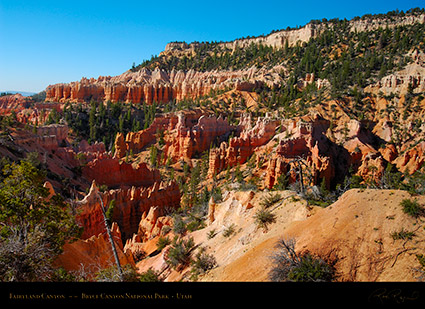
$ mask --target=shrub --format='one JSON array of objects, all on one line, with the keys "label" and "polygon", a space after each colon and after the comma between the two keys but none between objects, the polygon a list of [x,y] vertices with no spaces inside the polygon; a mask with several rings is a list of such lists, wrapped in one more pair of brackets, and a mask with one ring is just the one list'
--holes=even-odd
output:
[{"label": "shrub", "polygon": [[111,266],[107,268],[103,269],[101,269],[97,272],[95,278],[93,279],[97,282],[120,282],[118,281],[127,282],[138,282],[139,280],[139,276],[134,268],[129,264],[128,264],[122,267],[122,281],[117,267],[115,266]]},{"label": "shrub", "polygon": [[425,269],[425,255],[421,254],[417,254],[416,256],[422,268]]},{"label": "shrub", "polygon": [[393,232],[391,235],[394,241],[395,240],[401,239],[404,240],[410,240],[415,236],[414,232],[405,231],[403,227],[402,230],[398,232]]},{"label": "shrub", "polygon": [[288,186],[288,178],[286,174],[282,174],[277,178],[275,183],[272,189],[275,190],[286,190]]},{"label": "shrub", "polygon": [[267,208],[271,206],[276,203],[282,199],[282,197],[280,194],[276,193],[277,194],[270,194],[263,199],[260,203],[264,208]]},{"label": "shrub", "polygon": [[172,242],[170,240],[169,237],[162,237],[162,236],[158,239],[157,245],[157,249],[158,251],[162,251],[164,248]]},{"label": "shrub", "polygon": [[161,235],[165,235],[173,229],[168,225],[165,225],[161,230]]},{"label": "shrub", "polygon": [[403,199],[400,205],[403,207],[403,212],[411,216],[416,218],[423,214],[424,210],[423,209],[416,200],[412,201],[409,199]]},{"label": "shrub", "polygon": [[78,153],[75,157],[79,162],[82,167],[86,165],[87,163],[87,157],[83,152],[79,152],[81,153]]},{"label": "shrub", "polygon": [[146,258],[146,254],[147,255],[145,251],[144,250],[139,248],[139,249],[136,250],[133,254],[134,258],[136,262],[143,260],[143,259]]},{"label": "shrub", "polygon": [[0,281],[43,281],[48,280],[54,273],[54,269],[51,264],[54,255],[47,240],[43,239],[44,231],[38,226],[35,227],[34,231],[30,231],[29,225],[23,227],[15,228],[11,228],[7,236],[0,239]]},{"label": "shrub", "polygon": [[277,242],[276,247],[277,251],[271,258],[273,262],[273,266],[269,274],[270,281],[288,281],[309,282],[332,281],[334,274],[333,268],[320,258],[316,258],[309,254],[300,255],[295,252],[295,239],[290,239],[288,240],[282,239]]},{"label": "shrub", "polygon": [[255,222],[257,226],[257,227],[262,228],[266,231],[267,231],[267,225],[276,221],[276,216],[270,211],[266,209],[262,208],[263,209],[258,210],[254,216]]},{"label": "shrub", "polygon": [[215,257],[211,254],[207,254],[206,251],[205,247],[203,247],[199,249],[198,253],[197,253],[194,261],[192,261],[192,271],[191,269],[192,275],[192,280],[196,280],[198,275],[206,273],[208,271],[216,266],[217,264]]},{"label": "shrub", "polygon": [[219,203],[222,202],[223,199],[222,194],[220,187],[215,187],[212,189],[211,196],[212,196],[215,203]]},{"label": "shrub", "polygon": [[182,235],[183,234],[186,232],[186,226],[181,216],[180,215],[176,215],[174,218],[173,229],[174,233]]},{"label": "shrub", "polygon": [[210,230],[207,234],[207,239],[211,239],[217,235],[215,234],[217,234],[215,229]]},{"label": "shrub", "polygon": [[416,257],[420,265],[420,267],[418,268],[414,268],[414,269],[418,274],[418,278],[417,276],[418,281],[423,282],[425,282],[425,255],[421,254],[417,254]]},{"label": "shrub", "polygon": [[105,214],[106,217],[109,224],[110,225],[112,224],[113,220],[113,215],[116,204],[116,202],[114,198],[109,204],[109,206]]},{"label": "shrub", "polygon": [[227,238],[228,237],[229,237],[233,234],[235,233],[235,226],[236,225],[232,224],[226,228],[223,232],[223,236]]},{"label": "shrub", "polygon": [[236,167],[235,174],[236,181],[241,184],[245,183],[244,182],[244,177],[242,171],[240,169],[240,164],[238,163]]},{"label": "shrub", "polygon": [[332,268],[323,260],[319,258],[315,258],[308,254],[300,258],[299,264],[295,267],[288,273],[288,277],[289,281],[300,282],[309,282],[330,281],[332,280],[333,274]]},{"label": "shrub", "polygon": [[103,184],[99,186],[99,191],[103,193],[104,192],[108,190],[108,186],[104,184]]},{"label": "shrub", "polygon": [[187,223],[186,228],[189,232],[193,232],[193,231],[201,229],[205,227],[205,224],[202,218],[198,218],[195,216],[191,216],[191,221]]},{"label": "shrub", "polygon": [[191,251],[194,246],[194,241],[192,237],[185,239],[180,239],[174,238],[172,246],[169,250],[166,257],[166,263],[172,267],[177,270],[182,269],[186,266],[191,262]]},{"label": "shrub", "polygon": [[163,280],[160,276],[159,272],[156,271],[151,268],[145,272],[140,274],[139,276],[139,280],[142,282],[162,282]]},{"label": "shrub", "polygon": [[14,162],[9,165],[4,159],[0,164],[4,166],[0,172],[4,177],[0,177],[0,281],[49,281],[55,274],[53,263],[57,256],[62,253],[63,245],[68,241],[72,241],[80,236],[81,229],[77,224],[70,208],[65,202],[61,195],[57,194],[48,199],[48,191],[43,185],[46,175],[39,167],[33,156],[31,155],[19,163]]}]

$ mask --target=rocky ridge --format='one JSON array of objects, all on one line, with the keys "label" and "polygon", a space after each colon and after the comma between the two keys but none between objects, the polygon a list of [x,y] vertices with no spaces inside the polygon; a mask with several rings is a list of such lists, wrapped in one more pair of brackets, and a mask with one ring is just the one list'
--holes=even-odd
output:
[{"label": "rocky ridge", "polygon": [[102,201],[105,208],[113,207],[111,218],[112,222],[116,222],[120,228],[121,234],[121,239],[124,241],[130,238],[133,234],[137,233],[139,224],[142,217],[149,213],[151,208],[156,210],[158,215],[164,215],[169,212],[178,207],[180,202],[180,194],[178,186],[175,182],[168,183],[156,182],[151,186],[132,187],[128,189],[121,189],[110,190],[100,193],[95,181],[93,182],[89,192],[78,204],[80,210],[77,219],[84,228],[84,232],[82,236],[85,239],[98,234],[104,232],[103,217],[101,206]]},{"label": "rocky ridge", "polygon": [[410,88],[413,93],[423,93],[425,90],[424,73],[425,75],[425,54],[421,51],[416,50],[411,53],[408,56],[412,58],[413,62],[409,64],[403,69],[392,74],[388,75],[384,77],[379,81],[376,84],[368,86],[365,90],[369,92],[376,93],[381,92],[385,95],[389,95],[393,93],[406,94]]},{"label": "rocky ridge", "polygon": [[98,101],[124,102],[143,103],[151,104],[154,102],[167,102],[171,100],[175,100],[180,101],[186,99],[194,99],[200,97],[209,95],[212,91],[223,89],[227,87],[248,90],[252,90],[257,85],[263,82],[271,85],[278,81],[276,76],[269,76],[267,71],[255,68],[231,72],[199,72],[192,70],[186,72],[173,70],[169,72],[159,69],[152,71],[148,69],[142,69],[136,72],[128,71],[120,75],[113,77],[100,77],[97,79],[92,78],[90,79],[84,78],[77,82],[73,82],[69,84],[59,84],[51,85],[46,88],[46,101],[51,102],[85,102],[90,99]]},{"label": "rocky ridge", "polygon": [[[228,70],[200,72],[191,69],[186,71],[174,69],[167,71],[158,68],[151,70],[144,68],[134,72],[130,70],[118,76],[102,76],[96,79],[92,78],[83,78],[79,81],[66,84],[49,85],[46,90],[46,102],[86,102],[90,100],[101,101],[142,103],[165,102],[172,100],[180,101],[187,99],[193,99],[209,95],[213,91],[222,90],[227,88],[248,91],[265,85],[272,87],[280,84],[285,80],[280,73],[289,71],[287,66],[280,64],[269,68],[264,67],[258,68],[254,66],[240,70]],[[219,43],[220,48],[232,50],[236,48],[246,48],[252,44],[261,44],[278,49],[284,48],[287,41],[291,47],[298,43],[306,42],[327,30],[332,29],[333,22],[323,22],[321,23],[310,23],[300,29],[280,31],[261,37],[237,40],[225,43]],[[416,62],[408,67],[404,71],[386,77],[375,86],[385,93],[391,93],[401,88],[406,89],[409,83],[419,87],[417,91],[421,91],[423,83],[418,75],[423,75],[423,61],[416,51],[412,56]],[[390,19],[363,19],[349,21],[351,32],[370,31],[385,27],[392,28],[398,26],[411,25],[415,23],[424,23],[425,15],[399,16]],[[181,57],[194,53],[201,43],[190,43],[175,42],[168,44],[160,56],[167,57],[171,55]],[[318,80],[319,85],[328,82]]]},{"label": "rocky ridge", "polygon": [[[283,48],[287,42],[288,46],[293,46],[297,44],[306,42],[315,37],[326,29],[334,27],[331,21],[320,23],[313,21],[298,29],[280,30],[265,36],[238,39],[230,42],[220,42],[219,44],[226,48],[233,50],[237,48],[245,48],[252,44],[260,44],[277,48]],[[390,19],[382,18],[367,17],[360,19],[355,19],[348,21],[350,25],[350,31],[354,32],[371,31],[379,28],[394,27],[400,25],[410,25],[416,23],[425,23],[425,14],[411,16],[396,16]],[[165,50],[159,55],[168,55],[176,52],[178,56],[182,56],[182,53],[192,53],[202,43],[196,42],[192,43],[180,42],[172,42],[166,45]]]}]

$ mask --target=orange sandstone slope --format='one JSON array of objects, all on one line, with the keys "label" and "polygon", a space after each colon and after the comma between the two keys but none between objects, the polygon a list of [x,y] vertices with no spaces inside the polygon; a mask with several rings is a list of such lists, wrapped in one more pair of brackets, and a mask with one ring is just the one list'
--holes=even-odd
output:
[{"label": "orange sandstone slope", "polygon": [[[365,190],[353,189],[344,194],[338,201],[329,207],[319,212],[308,221],[295,223],[284,233],[289,237],[295,237],[297,241],[297,249],[303,251],[310,251],[319,255],[328,256],[335,259],[336,265],[340,281],[415,281],[415,269],[420,267],[415,254],[423,254],[425,250],[425,222],[423,216],[416,219],[403,212],[402,206],[400,204],[403,199],[415,199],[408,193],[404,191],[388,190]],[[415,233],[412,239],[393,239],[395,234],[403,231]],[[424,196],[417,197],[420,204],[424,204],[425,200]]]},{"label": "orange sandstone slope", "polygon": [[[280,225],[277,232],[274,227],[283,219],[279,215],[276,223],[271,225],[269,232],[262,235],[261,240],[253,247],[246,246],[243,254],[234,259],[227,257],[232,261],[222,264],[202,279],[208,281],[268,281],[268,273],[272,266],[270,258],[274,251],[274,247],[278,239],[283,237],[296,239],[296,252],[308,252],[322,257],[333,263],[336,270],[338,281],[416,281],[419,273],[415,272],[420,266],[415,254],[423,254],[425,250],[425,221],[423,217],[416,219],[404,213],[399,203],[406,198],[414,199],[406,191],[390,190],[365,190],[353,189],[345,193],[337,202],[326,208],[316,208],[313,215],[291,222],[288,227]],[[394,239],[393,234],[403,231],[415,233],[411,239]],[[419,195],[418,202],[424,205],[425,197]],[[283,207],[294,207],[290,204]]]}]

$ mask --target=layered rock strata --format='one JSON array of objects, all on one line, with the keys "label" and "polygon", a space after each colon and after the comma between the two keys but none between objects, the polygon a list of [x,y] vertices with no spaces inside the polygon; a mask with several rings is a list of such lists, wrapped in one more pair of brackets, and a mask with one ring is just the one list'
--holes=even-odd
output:
[{"label": "layered rock strata", "polygon": [[152,71],[146,69],[142,69],[136,72],[128,71],[120,75],[113,77],[109,76],[89,79],[83,78],[78,82],[74,82],[67,84],[59,84],[51,85],[46,88],[46,101],[53,102],[86,102],[91,100],[100,101],[145,103],[150,104],[154,102],[168,102],[172,100],[180,101],[184,99],[192,99],[204,96],[210,94],[211,90],[215,90],[222,89],[226,87],[241,87],[241,81],[245,81],[242,87],[247,90],[252,90],[258,83],[258,75],[262,75],[266,82],[273,84],[273,80],[276,76],[267,77],[262,70],[254,67],[246,70],[218,72],[217,71],[207,72],[199,72],[192,70],[186,72],[173,70],[170,73],[159,69]]},{"label": "layered rock strata", "polygon": [[[291,29],[276,31],[268,35],[250,38],[243,38],[228,42],[219,43],[220,47],[232,50],[249,47],[252,44],[261,44],[265,46],[270,46],[276,48],[284,48],[286,44],[293,46],[297,44],[306,42],[322,33],[326,30],[334,27],[333,22],[324,21],[320,22],[311,22],[303,27],[296,29]],[[390,19],[385,19],[370,17],[359,19],[354,19],[350,21],[350,31],[355,32],[372,31],[381,28],[392,28],[398,26],[402,26],[411,25],[417,23],[425,23],[425,14],[420,15],[415,15],[397,16]],[[159,55],[173,55],[177,56],[190,55],[194,53],[196,49],[203,43],[195,42],[189,44],[185,42],[172,42],[167,44],[164,51]]]},{"label": "layered rock strata", "polygon": [[[315,119],[296,119],[282,122],[282,129],[284,136],[280,140],[276,150],[269,160],[266,171],[265,186],[271,188],[275,185],[279,176],[284,174],[289,176],[289,183],[300,181],[302,176],[303,182],[310,184],[317,184],[324,180],[327,187],[330,188],[331,182],[335,177],[336,167],[333,159],[338,155],[337,150],[332,147],[332,145],[323,133],[327,125],[327,121],[317,118]],[[302,172],[299,170],[301,165]]]},{"label": "layered rock strata", "polygon": [[245,163],[249,157],[253,154],[256,148],[265,144],[274,136],[277,127],[280,121],[273,120],[268,116],[258,119],[254,126],[251,125],[251,120],[249,115],[244,115],[240,122],[243,129],[239,136],[230,138],[228,142],[222,142],[218,148],[215,148],[210,151],[208,176],[210,177],[224,170],[229,166],[230,167]]},{"label": "layered rock strata", "polygon": [[[115,262],[110,241],[106,233],[94,235],[87,239],[80,239],[74,242],[65,244],[63,249],[63,253],[57,257],[54,264],[64,268],[66,271],[72,271],[82,275],[89,280],[92,278],[102,269],[115,266]],[[133,255],[124,253],[124,249],[121,239],[121,234],[117,224],[113,223],[111,228],[111,232],[121,266],[129,264],[135,266]]]},{"label": "layered rock strata", "polygon": [[185,115],[182,113],[178,115],[178,122],[174,134],[170,134],[166,143],[166,151],[167,157],[172,159],[174,162],[180,160],[189,160],[195,156],[199,155],[210,148],[213,142],[219,141],[226,138],[235,127],[230,125],[226,119],[218,118],[214,116],[209,116],[203,115],[198,118],[196,124],[188,125]]},{"label": "layered rock strata", "polygon": [[157,133],[161,132],[170,131],[174,129],[178,121],[178,117],[172,113],[167,115],[160,115],[156,117],[151,125],[147,129],[136,132],[130,132],[125,135],[121,133],[117,134],[114,145],[115,151],[114,158],[124,158],[131,150],[135,154],[139,152],[147,145],[155,141],[157,137]]},{"label": "layered rock strata", "polygon": [[148,145],[157,141],[159,137],[158,134],[162,134],[164,139],[164,146],[163,150],[166,161],[169,157],[174,163],[181,160],[187,161],[209,149],[214,142],[220,142],[228,137],[232,131],[237,130],[237,127],[229,124],[227,120],[222,118],[203,114],[200,110],[195,110],[169,114],[165,115],[161,115],[155,119],[149,128],[136,132],[130,132],[124,137],[122,133],[117,134],[115,142],[115,158],[122,158],[131,152],[135,154],[141,151]]},{"label": "layered rock strata", "polygon": [[27,134],[23,136],[18,136],[14,138],[14,142],[19,145],[26,146],[24,145],[34,144],[34,143],[41,147],[45,150],[49,151],[56,150],[61,146],[67,145],[67,141],[68,133],[69,129],[67,125],[52,124],[52,125],[41,126],[37,128],[36,134]]},{"label": "layered rock strata", "polygon": [[19,111],[29,107],[30,104],[32,100],[29,98],[25,97],[20,94],[16,94],[12,95],[0,96],[0,115],[3,114],[7,114],[11,112],[12,111]]},{"label": "layered rock strata", "polygon": [[421,51],[415,50],[407,55],[413,60],[403,69],[383,77],[382,79],[375,84],[365,87],[365,92],[382,93],[385,95],[398,94],[405,94],[410,91],[413,93],[423,93],[425,90],[425,54]]},{"label": "layered rock strata", "polygon": [[[279,65],[270,69],[252,67],[248,69],[236,71],[220,71],[200,72],[192,70],[184,71],[174,69],[169,72],[157,69],[153,71],[144,68],[135,72],[129,71],[115,77],[107,76],[102,76],[96,79],[92,78],[83,78],[78,82],[51,85],[46,88],[46,101],[61,102],[81,102],[93,100],[99,101],[126,102],[140,103],[165,102],[172,100],[178,101],[189,98],[196,98],[209,94],[211,90],[223,89],[227,87],[249,91],[264,83],[270,86],[281,84],[282,80],[277,72],[287,69]],[[238,48],[245,48],[253,44],[260,44],[277,48],[282,48],[306,42],[327,30],[334,27],[334,23],[325,21],[320,23],[312,22],[303,27],[296,29],[277,31],[266,36],[236,40],[219,44],[222,49],[232,51]],[[425,15],[396,16],[390,20],[377,18],[354,19],[349,22],[351,31],[371,31],[380,27],[392,27],[417,23],[425,23]],[[378,88],[391,89],[401,84],[405,86],[411,83],[423,89],[423,80],[417,77],[418,70],[422,71],[423,67],[418,59],[418,54],[412,54],[418,66],[407,68],[406,77],[400,82],[397,77],[391,76],[382,81]],[[160,56],[191,57],[202,43],[195,42],[190,44],[183,42],[174,42],[168,44]],[[323,84],[319,81],[319,88]]]},{"label": "layered rock strata", "polygon": [[111,190],[100,193],[94,181],[88,194],[79,204],[80,211],[77,217],[78,222],[84,227],[83,239],[96,235],[105,231],[104,222],[101,206],[101,199],[105,208],[108,209],[111,205],[115,204],[112,213],[112,221],[117,223],[121,231],[122,239],[125,240],[138,232],[140,222],[147,213],[153,208],[161,215],[179,207],[180,203],[180,193],[178,185],[174,182],[167,183],[161,182],[155,182],[152,186],[146,187],[132,187],[128,189],[121,189]]},{"label": "layered rock strata", "polygon": [[153,185],[155,182],[160,181],[160,174],[158,170],[149,168],[147,164],[143,162],[136,164],[121,162],[117,159],[106,156],[97,158],[87,163],[82,169],[82,176],[90,181],[95,180],[100,185],[105,185],[108,187],[137,186],[145,186],[145,187]]}]

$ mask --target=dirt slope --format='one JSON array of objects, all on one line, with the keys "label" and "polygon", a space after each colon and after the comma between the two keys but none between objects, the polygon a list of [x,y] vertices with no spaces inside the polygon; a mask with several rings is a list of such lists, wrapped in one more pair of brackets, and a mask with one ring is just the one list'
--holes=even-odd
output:
[{"label": "dirt slope", "polygon": [[[267,275],[271,266],[269,257],[273,251],[276,241],[282,237],[296,237],[296,251],[307,251],[334,260],[339,281],[416,281],[417,274],[414,269],[420,267],[415,254],[425,254],[425,239],[424,218],[413,218],[403,212],[399,202],[406,198],[414,199],[407,192],[394,190],[362,190],[354,189],[347,192],[335,203],[324,209],[315,209],[315,214],[300,220],[288,220],[287,213],[277,211],[278,219],[276,223],[271,226],[269,232],[259,236],[250,246],[245,247],[242,254],[233,259],[228,256],[229,263],[222,264],[202,279],[208,281],[268,281]],[[414,232],[412,239],[393,239],[392,233],[403,231]],[[419,196],[418,200],[421,204],[425,204],[425,197]],[[216,248],[217,256],[225,255]],[[232,252],[227,251],[227,256]],[[287,224],[281,224],[286,220]]]}]

